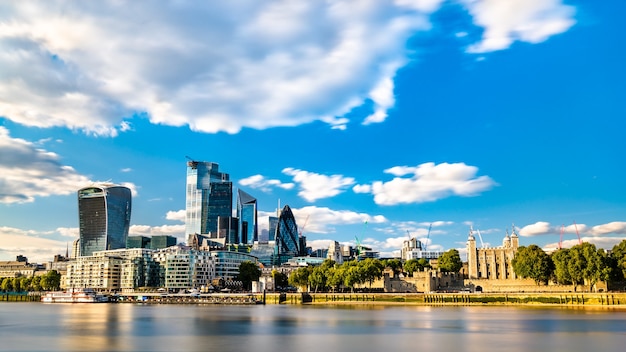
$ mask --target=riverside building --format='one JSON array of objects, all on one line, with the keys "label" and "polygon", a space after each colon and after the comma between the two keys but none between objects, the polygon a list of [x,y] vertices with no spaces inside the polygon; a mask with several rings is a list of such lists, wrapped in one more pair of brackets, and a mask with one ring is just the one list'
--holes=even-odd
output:
[{"label": "riverside building", "polygon": [[155,250],[147,248],[135,248],[99,251],[90,256],[83,256],[68,262],[65,280],[65,288],[91,288],[101,291],[115,291],[132,292],[140,288],[165,288],[169,291],[176,291],[209,286],[213,279],[234,279],[239,273],[239,265],[246,260],[257,264],[257,258],[245,253],[222,251],[212,251],[196,250],[186,246],[177,245],[171,247]]}]

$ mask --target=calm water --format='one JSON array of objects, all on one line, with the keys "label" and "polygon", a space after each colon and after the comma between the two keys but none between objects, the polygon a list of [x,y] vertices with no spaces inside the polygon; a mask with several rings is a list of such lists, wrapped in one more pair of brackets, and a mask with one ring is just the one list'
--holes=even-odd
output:
[{"label": "calm water", "polygon": [[626,311],[614,310],[594,310],[540,309],[501,307],[407,307],[337,308],[314,306],[209,306],[169,305],[0,303],[0,351],[282,351],[315,352],[346,351],[564,351],[626,351]]}]

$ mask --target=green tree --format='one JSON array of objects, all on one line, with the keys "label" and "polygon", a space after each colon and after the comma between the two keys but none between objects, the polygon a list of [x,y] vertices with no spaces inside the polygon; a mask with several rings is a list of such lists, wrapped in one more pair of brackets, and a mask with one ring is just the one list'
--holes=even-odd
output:
[{"label": "green tree", "polygon": [[308,267],[301,267],[291,272],[289,276],[288,281],[291,286],[298,287],[305,291],[307,290],[309,281],[308,279],[309,271]]},{"label": "green tree", "polygon": [[240,264],[239,269],[239,273],[236,278],[242,282],[243,286],[246,290],[251,290],[252,282],[258,281],[262,273],[258,265],[250,261],[245,261]]},{"label": "green tree", "polygon": [[288,276],[285,274],[277,270],[272,270],[272,275],[274,282],[276,288],[284,288],[288,286]]},{"label": "green tree", "polygon": [[59,273],[55,270],[49,270],[44,276],[46,279],[46,285],[47,283],[46,289],[49,290],[58,290],[60,289],[61,277],[60,273]]},{"label": "green tree", "polygon": [[410,277],[414,275],[412,273],[422,271],[427,268],[431,268],[431,266],[428,261],[428,260],[424,258],[419,258],[421,259],[411,259],[407,260],[404,264],[404,271],[408,273]]},{"label": "green tree", "polygon": [[13,282],[12,278],[8,278],[8,277],[3,279],[1,288],[2,288],[3,291],[8,292],[12,292],[13,290]]},{"label": "green tree", "polygon": [[547,283],[553,272],[553,264],[551,258],[539,247],[533,244],[527,247],[523,246],[519,247],[511,263],[514,271],[519,276],[523,278],[532,278],[538,286],[541,283]]},{"label": "green tree", "polygon": [[610,257],[614,264],[615,273],[618,280],[622,280],[626,279],[626,240],[623,240],[618,244],[613,247],[611,253]]},{"label": "green tree", "polygon": [[335,291],[339,290],[342,285],[344,281],[345,268],[342,266],[337,266],[328,270],[330,271],[327,274],[327,284]]},{"label": "green tree", "polygon": [[22,290],[21,283],[22,281],[20,277],[14,277],[13,280],[13,290],[16,292],[21,292]]},{"label": "green tree", "polygon": [[572,283],[572,278],[570,275],[568,265],[570,258],[570,254],[568,249],[559,249],[551,254],[551,258],[554,265],[554,277],[556,282],[560,284],[566,285]]},{"label": "green tree", "polygon": [[460,258],[460,255],[457,249],[450,249],[441,255],[438,260],[438,267],[441,271],[446,272],[452,272],[456,273],[459,272],[463,265],[463,264]]},{"label": "green tree", "polygon": [[314,292],[318,292],[318,290],[324,290],[327,286],[327,279],[326,275],[327,269],[321,266],[312,269],[308,277],[308,282],[310,286],[314,288]]},{"label": "green tree", "polygon": [[382,261],[383,266],[387,268],[387,267],[391,269],[394,273],[394,275],[396,275],[400,273],[403,269],[402,261],[398,259],[390,259]]},{"label": "green tree", "polygon": [[34,291],[42,291],[41,282],[41,276],[33,276],[31,284],[33,292]]},{"label": "green tree", "polygon": [[599,281],[604,280],[608,280],[610,276],[610,267],[607,266],[607,256],[603,249],[596,249],[595,245],[585,242],[583,243],[570,248],[570,260],[568,264],[568,268],[574,284],[582,284],[586,282],[591,286],[593,286]]},{"label": "green tree", "polygon": [[367,258],[359,263],[360,270],[363,276],[363,282],[369,282],[370,290],[374,280],[382,278],[382,272],[384,268],[381,262],[377,259]]},{"label": "green tree", "polygon": [[344,286],[349,287],[353,292],[356,285],[364,282],[364,278],[363,271],[361,267],[357,265],[348,265],[345,270],[344,283],[343,281]]}]

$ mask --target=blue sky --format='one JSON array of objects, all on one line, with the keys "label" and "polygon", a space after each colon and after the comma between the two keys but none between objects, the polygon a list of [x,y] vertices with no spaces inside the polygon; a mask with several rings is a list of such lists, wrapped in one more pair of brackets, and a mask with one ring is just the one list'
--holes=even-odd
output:
[{"label": "blue sky", "polygon": [[39,263],[62,253],[78,235],[76,190],[92,182],[107,181],[129,185],[134,191],[131,235],[170,234],[184,240],[185,157],[218,163],[238,187],[257,198],[263,219],[288,203],[313,248],[327,247],[330,240],[354,244],[357,238],[387,256],[398,254],[403,240],[411,236],[426,240],[430,224],[429,249],[464,249],[470,225],[480,230],[485,245],[498,245],[514,223],[522,245],[537,244],[548,250],[558,247],[563,227],[563,247],[578,243],[578,237],[608,249],[626,237],[625,142],[626,88],[625,2],[621,1],[500,0],[292,1],[239,1],[209,5],[171,1],[153,7],[147,2],[121,3],[116,1],[82,2],[48,1],[0,2],[0,260],[12,260],[20,253]]}]

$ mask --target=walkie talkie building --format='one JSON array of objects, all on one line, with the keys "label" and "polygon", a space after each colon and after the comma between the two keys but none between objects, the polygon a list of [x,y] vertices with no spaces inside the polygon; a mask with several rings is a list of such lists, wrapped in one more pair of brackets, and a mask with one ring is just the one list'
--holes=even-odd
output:
[{"label": "walkie talkie building", "polygon": [[101,184],[83,188],[78,191],[78,198],[80,245],[80,256],[91,256],[96,251],[125,248],[130,225],[131,209],[131,190],[123,186],[108,184]]}]

